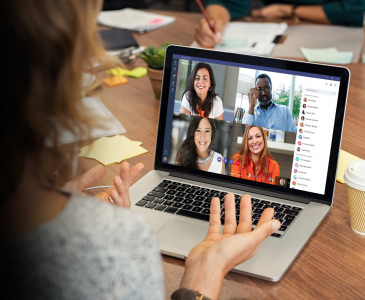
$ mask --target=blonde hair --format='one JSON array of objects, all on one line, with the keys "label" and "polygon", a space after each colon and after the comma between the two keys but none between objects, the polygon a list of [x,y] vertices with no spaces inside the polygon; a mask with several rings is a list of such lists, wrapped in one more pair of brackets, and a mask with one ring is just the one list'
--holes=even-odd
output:
[{"label": "blonde hair", "polygon": [[[2,191],[7,191],[5,197],[10,197],[16,188],[24,167],[26,158],[30,157],[38,163],[41,173],[45,170],[50,157],[56,158],[61,156],[61,152],[57,146],[60,126],[78,135],[88,129],[93,121],[83,115],[80,106],[82,73],[92,68],[93,63],[98,62],[102,63],[110,60],[106,55],[98,34],[96,20],[102,5],[102,0],[39,0],[35,1],[23,0],[4,0],[0,14],[4,36],[3,43],[7,56],[5,60],[6,75],[8,79],[5,88],[5,108],[2,112],[0,135],[3,147],[5,151],[0,158],[1,175],[0,180],[0,187]],[[45,144],[46,140],[51,143],[51,147],[46,148]]]},{"label": "blonde hair", "polygon": [[268,158],[273,159],[273,158],[270,153],[267,144],[267,137],[265,132],[262,127],[255,126],[251,125],[248,125],[245,130],[243,137],[242,144],[240,151],[238,154],[239,156],[238,160],[240,161],[241,168],[243,169],[245,165],[249,163],[249,154],[248,137],[250,129],[254,127],[257,127],[260,131],[262,135],[264,142],[264,148],[262,152],[261,153],[260,160],[260,164],[261,168],[263,171],[264,175],[268,175],[268,166],[267,162]]}]

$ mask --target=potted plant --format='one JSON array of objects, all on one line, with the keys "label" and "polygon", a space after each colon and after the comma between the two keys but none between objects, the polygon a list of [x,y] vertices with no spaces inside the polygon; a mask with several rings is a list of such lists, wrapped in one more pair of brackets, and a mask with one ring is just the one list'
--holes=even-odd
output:
[{"label": "potted plant", "polygon": [[160,49],[156,46],[152,46],[144,50],[143,52],[139,53],[139,56],[148,64],[147,73],[150,79],[156,98],[160,100],[162,83],[163,71],[165,56],[166,49],[169,44],[167,42],[162,45]]}]

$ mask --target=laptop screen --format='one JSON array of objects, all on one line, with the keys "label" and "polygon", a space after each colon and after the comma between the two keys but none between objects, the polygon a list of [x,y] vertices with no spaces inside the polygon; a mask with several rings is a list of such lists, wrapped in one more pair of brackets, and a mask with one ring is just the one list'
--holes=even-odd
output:
[{"label": "laptop screen", "polygon": [[294,189],[321,195],[325,194],[338,99],[341,77],[277,68],[224,61],[215,59],[173,54],[169,82],[168,105],[163,143],[162,163],[182,167],[238,178],[243,182],[254,181],[266,185],[277,186],[287,189]]}]

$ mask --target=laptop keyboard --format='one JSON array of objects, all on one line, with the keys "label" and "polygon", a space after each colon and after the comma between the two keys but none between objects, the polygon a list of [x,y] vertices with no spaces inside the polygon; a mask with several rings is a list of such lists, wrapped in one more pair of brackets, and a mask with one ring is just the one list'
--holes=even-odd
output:
[{"label": "laptop keyboard", "polygon": [[[219,197],[221,205],[221,220],[223,225],[225,217],[224,197],[228,193],[210,189],[168,180],[163,180],[160,184],[139,201],[135,204],[138,206],[192,218],[205,221],[209,221],[210,207],[210,202],[213,197]],[[280,229],[275,233],[270,236],[281,238],[293,223],[302,211],[303,208],[255,198],[251,198],[252,204],[252,225],[257,225],[261,215],[266,208],[271,207],[275,210],[274,219],[278,219],[282,225]],[[239,221],[240,205],[240,199],[242,195],[235,194],[236,212],[237,223]]]}]

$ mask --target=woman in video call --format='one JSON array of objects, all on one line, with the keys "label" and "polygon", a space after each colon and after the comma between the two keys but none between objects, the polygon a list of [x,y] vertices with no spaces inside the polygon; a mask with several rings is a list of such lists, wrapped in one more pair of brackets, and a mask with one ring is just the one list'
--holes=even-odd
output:
[{"label": "woman in video call", "polygon": [[280,168],[278,163],[272,158],[267,145],[266,135],[262,128],[260,127],[249,125],[244,132],[242,144],[240,152],[235,154],[233,157],[233,163],[231,166],[231,176],[271,184],[275,184],[275,178],[280,176]]},{"label": "woman in video call", "polygon": [[215,92],[216,84],[213,71],[210,65],[205,63],[198,63],[194,68],[189,77],[187,83],[187,88],[183,95],[180,112],[183,114],[194,115],[202,117],[223,120],[223,104],[221,99]]},{"label": "woman in video call", "polygon": [[201,170],[221,174],[225,174],[225,169],[222,155],[210,149],[210,146],[214,139],[216,132],[215,120],[199,117],[193,117],[190,122],[186,138],[179,149],[176,160],[176,164],[182,166]]}]

